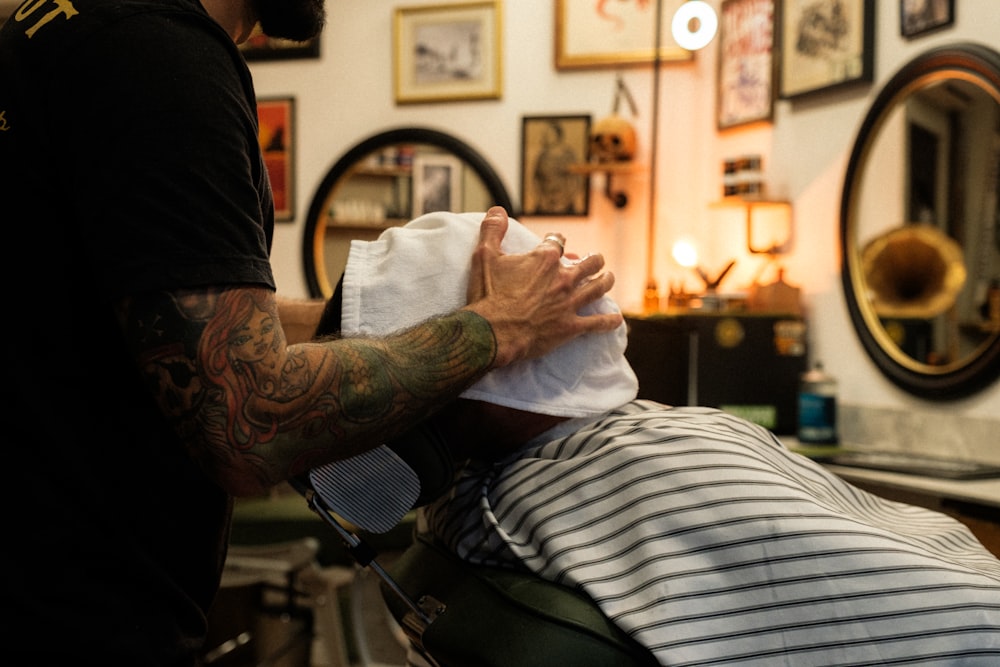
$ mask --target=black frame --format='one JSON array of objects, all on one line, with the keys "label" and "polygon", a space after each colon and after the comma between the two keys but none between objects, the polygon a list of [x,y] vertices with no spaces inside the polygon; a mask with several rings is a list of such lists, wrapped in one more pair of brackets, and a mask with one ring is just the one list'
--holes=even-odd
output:
[{"label": "black frame", "polygon": [[1000,53],[981,44],[961,43],[934,48],[916,57],[896,72],[877,95],[863,121],[849,159],[841,200],[840,221],[841,278],[845,299],[854,328],[865,351],[885,377],[901,388],[917,396],[930,399],[956,399],[968,396],[1000,379],[1000,335],[996,335],[979,355],[965,362],[941,367],[933,367],[918,363],[902,354],[875,323],[877,317],[869,304],[859,301],[858,294],[863,285],[861,260],[858,251],[854,219],[855,197],[871,142],[898,100],[920,79],[935,73],[942,74],[946,71],[958,71],[981,78],[1000,95]]},{"label": "black frame", "polygon": [[305,275],[310,296],[317,298],[330,298],[332,291],[328,294],[320,283],[316,264],[315,243],[320,226],[326,224],[325,203],[340,180],[363,159],[388,147],[398,144],[427,144],[436,146],[460,158],[480,178],[496,205],[504,207],[509,213],[514,210],[509,194],[498,174],[479,152],[459,138],[440,131],[423,127],[405,127],[383,131],[365,138],[346,151],[333,165],[324,177],[313,196],[305,223],[302,242],[302,256]]},{"label": "black frame", "polygon": [[[773,120],[777,73],[775,41],[778,8],[776,0],[724,0],[721,7],[718,43],[718,64],[716,100],[716,129],[723,130],[760,122],[769,122]],[[742,58],[748,55],[764,58],[763,51],[743,51],[732,54],[727,51],[731,48],[763,47],[763,39],[746,39],[746,33],[729,34],[730,26],[726,19],[729,12],[748,7],[761,11],[769,11],[771,34],[766,46],[766,83],[743,80]],[[739,98],[741,91],[767,95],[766,111],[754,115],[748,114],[745,110],[731,118],[726,115],[727,101]],[[739,83],[732,89],[727,89],[727,84],[735,80]],[[739,74],[735,77],[726,77],[734,70]],[[732,27],[744,28],[743,24]]]},{"label": "black frame", "polygon": [[[262,154],[268,169],[274,201],[275,222],[292,222],[295,218],[297,201],[296,196],[296,148],[297,138],[296,115],[296,102],[294,97],[285,96],[283,97],[261,97],[257,99],[259,138],[263,139],[262,132],[264,125],[261,115],[262,107],[276,106],[286,118],[287,124],[282,129],[286,131],[279,146],[261,145]],[[285,207],[279,207],[280,200],[273,176],[273,159],[284,165],[284,183]]]},{"label": "black frame", "polygon": [[545,126],[555,126],[565,137],[569,125],[576,140],[568,139],[576,156],[576,164],[584,164],[588,161],[591,129],[591,116],[587,114],[564,114],[562,115],[531,115],[522,117],[521,140],[521,215],[527,216],[570,217],[585,217],[589,215],[590,190],[590,180],[587,174],[567,169],[563,172],[571,177],[578,185],[571,194],[570,208],[554,208],[538,204],[535,189],[531,183],[538,151],[532,140],[537,132],[534,128],[538,127],[544,131]]},{"label": "black frame", "polygon": [[789,40],[789,31],[795,30],[800,26],[792,25],[790,6],[793,2],[803,4],[811,0],[784,0],[780,5],[777,24],[776,50],[779,58],[778,98],[792,100],[822,92],[827,92],[872,82],[874,77],[875,4],[875,0],[843,0],[856,4],[861,16],[861,51],[859,55],[858,70],[848,72],[838,78],[832,78],[825,82],[808,87],[792,87],[788,79],[790,75],[789,66],[798,55],[786,47]]},{"label": "black frame", "polygon": [[320,58],[320,35],[304,42],[296,42],[289,40],[269,37],[263,34],[258,25],[248,39],[238,46],[246,61],[278,61],[296,59]]},{"label": "black frame", "polygon": [[932,16],[923,19],[911,14],[907,9],[907,0],[900,0],[899,4],[900,26],[900,33],[902,37],[911,38],[941,29],[954,24],[955,18],[955,0],[928,0],[929,5],[939,5],[947,14],[941,19],[936,19]]}]

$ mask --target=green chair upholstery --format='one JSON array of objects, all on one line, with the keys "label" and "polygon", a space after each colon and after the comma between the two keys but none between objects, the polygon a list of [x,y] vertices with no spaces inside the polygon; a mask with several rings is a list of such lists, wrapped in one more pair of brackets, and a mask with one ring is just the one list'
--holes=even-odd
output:
[{"label": "green chair upholstery", "polygon": [[[424,648],[441,667],[623,667],[654,666],[658,664],[649,652],[610,621],[590,598],[570,588],[544,580],[532,574],[469,564],[434,543],[426,536],[418,535],[411,546],[387,570],[398,586],[414,600],[430,598],[441,603],[443,610],[414,642]],[[408,607],[388,586],[382,585],[383,596],[394,618],[407,630]]]}]

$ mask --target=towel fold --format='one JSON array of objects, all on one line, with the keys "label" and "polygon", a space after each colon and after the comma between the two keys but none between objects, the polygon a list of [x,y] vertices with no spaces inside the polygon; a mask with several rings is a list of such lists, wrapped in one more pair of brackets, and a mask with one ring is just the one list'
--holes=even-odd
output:
[{"label": "towel fold", "polygon": [[[346,334],[385,335],[437,315],[443,315],[465,305],[472,253],[478,241],[480,224],[485,213],[428,213],[401,227],[387,229],[376,241],[352,241],[343,280],[342,332]],[[492,371],[463,393],[463,397],[542,414],[570,417],[592,417],[635,399],[638,386],[636,376],[625,358],[626,330],[624,323],[613,332],[584,334],[538,359],[526,360]],[[506,253],[530,252],[542,239],[512,218],[501,248]],[[616,303],[607,295],[580,310],[581,314],[620,312]]]}]

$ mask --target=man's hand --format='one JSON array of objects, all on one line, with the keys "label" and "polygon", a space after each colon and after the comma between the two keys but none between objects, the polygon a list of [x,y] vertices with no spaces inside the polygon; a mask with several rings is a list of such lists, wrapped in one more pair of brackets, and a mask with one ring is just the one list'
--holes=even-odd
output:
[{"label": "man's hand", "polygon": [[526,254],[504,254],[499,248],[508,226],[507,212],[501,207],[492,207],[482,223],[479,243],[474,251],[468,290],[468,309],[485,317],[492,325],[498,346],[495,367],[501,367],[518,360],[538,357],[584,333],[611,331],[623,322],[619,313],[581,316],[577,313],[582,307],[606,294],[614,284],[614,275],[603,271],[604,261],[602,255],[590,255],[567,266],[560,259],[564,250],[559,242],[548,239]]}]

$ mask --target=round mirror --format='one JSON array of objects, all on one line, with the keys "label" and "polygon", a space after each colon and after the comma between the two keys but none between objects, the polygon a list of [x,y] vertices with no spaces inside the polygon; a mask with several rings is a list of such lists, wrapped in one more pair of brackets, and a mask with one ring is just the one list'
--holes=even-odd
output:
[{"label": "round mirror", "polygon": [[1000,54],[980,44],[959,44],[932,49],[903,66],[878,94],[862,125],[849,161],[841,205],[842,281],[853,324],[869,356],[888,378],[911,393],[928,398],[956,398],[973,393],[1000,377],[1000,98]]},{"label": "round mirror", "polygon": [[351,239],[374,240],[385,228],[402,225],[423,213],[436,210],[483,211],[496,204],[513,212],[511,200],[500,178],[485,159],[466,143],[448,134],[425,128],[399,128],[370,136],[349,149],[326,174],[311,202],[303,237],[303,259],[310,295],[328,299],[344,270]]}]

